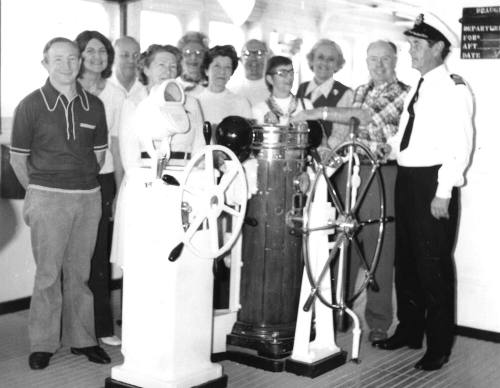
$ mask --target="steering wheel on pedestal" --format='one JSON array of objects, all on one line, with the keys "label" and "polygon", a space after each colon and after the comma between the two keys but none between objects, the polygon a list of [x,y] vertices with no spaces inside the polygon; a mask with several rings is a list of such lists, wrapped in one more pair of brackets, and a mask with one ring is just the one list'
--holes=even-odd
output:
[{"label": "steering wheel on pedestal", "polygon": [[[325,305],[342,311],[360,295],[367,286],[371,287],[375,291],[379,291],[374,275],[380,255],[385,223],[392,220],[385,217],[385,202],[383,182],[379,167],[379,162],[366,145],[358,141],[355,137],[353,127],[356,125],[351,125],[350,139],[332,150],[321,163],[317,163],[316,171],[311,190],[307,198],[303,216],[303,253],[307,275],[311,285],[311,293],[303,307],[306,312],[310,309],[316,297]],[[326,181],[328,192],[336,214],[334,218],[329,220],[323,225],[311,225],[311,211],[320,178]],[[315,233],[326,231],[333,239],[328,259],[319,273],[313,273],[311,259],[309,255],[309,236]],[[365,276],[364,282],[353,293],[347,300],[345,296],[343,283],[346,276],[344,266],[348,259],[350,249],[355,250],[360,258],[364,268]],[[332,287],[336,290],[335,301],[331,303],[323,296],[320,284],[327,271],[332,263],[338,264],[338,274],[332,278]],[[376,216],[371,219],[360,219],[359,210],[366,199],[366,194],[370,189],[377,194],[377,205]],[[374,250],[370,253],[366,254],[358,238],[361,230],[366,227],[378,229]],[[344,191],[340,192],[332,183],[338,174],[344,174],[345,186]],[[367,177],[361,177],[359,173],[362,163],[370,168]]]},{"label": "steering wheel on pedestal", "polygon": [[[205,147],[192,158],[186,166],[180,184],[180,191],[183,232],[182,243],[198,256],[202,258],[212,259],[222,255],[230,249],[238,237],[245,217],[248,195],[248,191],[245,173],[236,155],[226,147],[218,145],[213,145]],[[209,246],[197,243],[195,236],[202,230],[208,230]],[[220,230],[224,217],[231,230],[229,237],[225,236]]]}]

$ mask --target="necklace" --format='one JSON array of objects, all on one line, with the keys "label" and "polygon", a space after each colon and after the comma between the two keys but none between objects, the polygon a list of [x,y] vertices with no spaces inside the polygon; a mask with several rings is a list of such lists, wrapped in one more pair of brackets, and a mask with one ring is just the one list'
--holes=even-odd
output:
[{"label": "necklace", "polygon": [[291,100],[288,106],[288,109],[286,113],[282,111],[280,107],[277,103],[275,99],[272,95],[267,99],[266,98],[266,103],[272,113],[279,119],[279,118],[284,116],[289,118],[296,111],[298,104],[297,100],[292,94],[288,95],[291,96]]}]

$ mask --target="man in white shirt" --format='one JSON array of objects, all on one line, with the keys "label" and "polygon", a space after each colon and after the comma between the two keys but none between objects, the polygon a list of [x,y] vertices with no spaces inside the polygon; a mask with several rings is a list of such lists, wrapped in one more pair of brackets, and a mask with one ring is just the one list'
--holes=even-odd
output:
[{"label": "man in white shirt", "polygon": [[404,33],[408,36],[413,67],[421,73],[420,81],[408,94],[401,118],[398,132],[394,138],[394,147],[397,151],[398,172],[395,196],[396,218],[396,243],[395,276],[399,324],[394,335],[388,339],[373,344],[379,348],[391,350],[407,346],[414,349],[421,348],[424,333],[426,337],[427,348],[424,356],[414,367],[421,370],[438,370],[449,360],[453,341],[455,310],[455,286],[453,252],[458,222],[459,200],[458,187],[464,185],[464,172],[468,165],[472,148],[473,126],[472,122],[473,104],[472,94],[461,77],[449,73],[444,66],[444,61],[450,50],[450,45],[458,43],[455,35],[441,21],[431,14],[420,14],[412,28]]},{"label": "man in white shirt", "polygon": [[137,93],[143,93],[144,86],[137,80],[137,69],[140,56],[140,45],[135,38],[128,36],[124,36],[114,41],[115,57],[115,61],[112,75],[110,80],[122,90],[127,98]]},{"label": "man in white shirt", "polygon": [[269,92],[266,86],[264,76],[267,60],[270,56],[270,52],[265,42],[255,39],[251,39],[246,43],[242,49],[240,59],[244,68],[244,77],[236,78],[234,82],[229,81],[228,88],[234,92],[248,99],[253,107],[260,102],[265,100],[269,96]]}]

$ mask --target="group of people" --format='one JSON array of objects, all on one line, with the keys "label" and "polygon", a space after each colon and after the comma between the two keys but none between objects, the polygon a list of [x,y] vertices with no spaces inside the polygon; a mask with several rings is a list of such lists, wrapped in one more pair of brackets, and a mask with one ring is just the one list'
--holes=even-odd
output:
[{"label": "group of people", "polygon": [[[340,46],[330,39],[320,39],[306,56],[314,78],[300,85],[297,94],[293,95],[294,68],[290,57],[272,55],[265,42],[253,39],[246,43],[239,57],[232,45],[208,47],[208,38],[201,32],[190,32],[182,37],[177,46],[154,44],[141,53],[139,43],[133,37],[122,37],[113,44],[98,31],[84,31],[74,39],[54,38],[44,47],[42,63],[48,73],[46,84],[23,99],[16,109],[11,139],[11,163],[19,180],[27,190],[23,212],[24,220],[30,228],[36,272],[29,319],[30,354],[29,364],[32,369],[44,369],[61,344],[69,346],[73,354],[84,355],[92,362],[109,364],[110,358],[99,344],[117,345],[121,342],[114,336],[109,294],[111,235],[116,194],[127,171],[153,156],[142,140],[135,116],[168,83],[174,82],[181,89],[177,100],[184,108],[188,131],[171,137],[171,158],[187,159],[206,144],[202,132],[203,122],[210,122],[214,129],[226,116],[235,115],[265,123],[286,125],[294,121],[321,120],[327,134],[323,146],[332,148],[346,140],[348,129],[346,123],[351,116],[359,117],[361,125],[358,136],[381,160],[388,215],[395,215],[397,222],[387,226],[376,276],[379,291],[368,289],[366,312],[370,341],[380,349],[420,348],[425,334],[428,350],[415,368],[426,370],[440,369],[447,361],[452,348],[454,316],[454,278],[452,253],[458,218],[458,187],[462,185],[471,150],[472,124],[472,98],[464,81],[458,76],[449,74],[443,64],[454,40],[447,27],[421,14],[412,29],[405,32],[409,40],[412,66],[422,74],[419,84],[411,87],[398,80],[395,72],[398,50],[391,41],[377,40],[368,45],[366,61],[371,80],[353,90],[333,77],[346,63]],[[396,285],[398,326],[391,338],[387,333],[393,318],[392,293],[394,272]],[[246,77],[240,81],[230,79],[241,61]],[[371,232],[363,232],[359,239],[369,241]]]}]

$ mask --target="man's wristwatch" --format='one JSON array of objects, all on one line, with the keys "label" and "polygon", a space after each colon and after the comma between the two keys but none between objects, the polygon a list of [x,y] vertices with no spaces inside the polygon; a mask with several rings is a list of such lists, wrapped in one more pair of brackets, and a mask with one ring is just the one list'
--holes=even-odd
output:
[{"label": "man's wristwatch", "polygon": [[324,106],[322,110],[322,117],[323,121],[326,121],[327,120],[328,112],[328,107],[326,106]]}]

